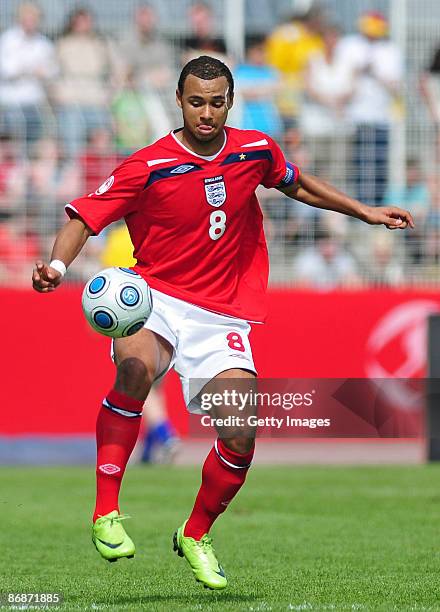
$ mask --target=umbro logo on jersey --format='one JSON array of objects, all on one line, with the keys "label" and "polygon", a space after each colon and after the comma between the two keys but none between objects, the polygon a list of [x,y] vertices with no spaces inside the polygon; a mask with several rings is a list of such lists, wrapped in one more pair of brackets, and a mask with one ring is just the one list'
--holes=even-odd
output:
[{"label": "umbro logo on jersey", "polygon": [[182,165],[170,171],[171,174],[181,174],[185,173],[194,168],[194,166],[192,165]]},{"label": "umbro logo on jersey", "polygon": [[204,179],[205,187],[205,193],[208,204],[214,207],[219,207],[225,203],[226,199],[226,189],[223,175],[213,177]]}]

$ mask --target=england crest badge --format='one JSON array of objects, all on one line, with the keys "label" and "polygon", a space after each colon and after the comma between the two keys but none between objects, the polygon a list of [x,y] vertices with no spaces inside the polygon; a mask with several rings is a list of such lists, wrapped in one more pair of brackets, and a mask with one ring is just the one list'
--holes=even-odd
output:
[{"label": "england crest badge", "polygon": [[226,189],[224,181],[223,175],[213,177],[204,179],[205,187],[205,192],[207,201],[211,206],[215,207],[219,207],[225,203],[226,199]]}]

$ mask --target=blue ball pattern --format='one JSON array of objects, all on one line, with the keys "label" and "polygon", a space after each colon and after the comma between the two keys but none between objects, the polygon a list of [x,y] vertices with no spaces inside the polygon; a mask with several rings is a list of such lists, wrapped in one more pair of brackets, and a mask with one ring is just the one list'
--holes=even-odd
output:
[{"label": "blue ball pattern", "polygon": [[126,286],[121,290],[120,294],[120,298],[123,304],[130,307],[136,306],[140,300],[140,294],[137,288],[133,286]]},{"label": "blue ball pattern", "polygon": [[139,277],[139,274],[133,270],[132,270],[128,268],[123,267],[119,267],[120,270],[131,275]]},{"label": "blue ball pattern", "polygon": [[130,336],[134,334],[140,330],[144,325],[144,322],[142,321],[138,321],[138,322],[132,325],[126,332],[127,336]]},{"label": "blue ball pattern", "polygon": [[102,276],[98,276],[91,281],[89,285],[89,290],[91,294],[95,294],[102,290],[106,282],[106,278]]},{"label": "blue ball pattern", "polygon": [[107,312],[103,311],[98,311],[94,313],[93,318],[94,321],[97,326],[103,329],[110,329],[113,325],[114,323],[112,318]]}]

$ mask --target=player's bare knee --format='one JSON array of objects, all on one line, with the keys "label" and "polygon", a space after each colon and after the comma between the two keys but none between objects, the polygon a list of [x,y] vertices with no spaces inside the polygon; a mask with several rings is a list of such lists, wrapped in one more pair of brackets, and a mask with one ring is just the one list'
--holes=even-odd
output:
[{"label": "player's bare knee", "polygon": [[253,449],[255,441],[254,437],[249,437],[239,435],[229,438],[223,438],[222,441],[224,445],[232,451],[236,453],[245,455],[249,453]]},{"label": "player's bare knee", "polygon": [[117,367],[117,374],[115,386],[116,390],[123,392],[138,399],[145,399],[153,381],[153,375],[149,373],[147,366],[141,359],[134,357],[130,357],[122,360]]}]

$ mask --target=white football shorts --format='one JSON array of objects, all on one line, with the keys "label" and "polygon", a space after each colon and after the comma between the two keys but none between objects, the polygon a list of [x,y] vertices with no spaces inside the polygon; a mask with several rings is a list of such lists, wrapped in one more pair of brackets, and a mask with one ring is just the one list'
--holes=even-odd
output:
[{"label": "white football shorts", "polygon": [[180,378],[185,402],[189,411],[198,414],[207,414],[201,408],[198,395],[208,381],[223,371],[234,368],[240,368],[256,373],[249,338],[251,327],[246,320],[215,313],[152,289],[153,310],[144,327],[165,338],[173,348],[173,355],[169,366],[160,378],[174,367]]}]

